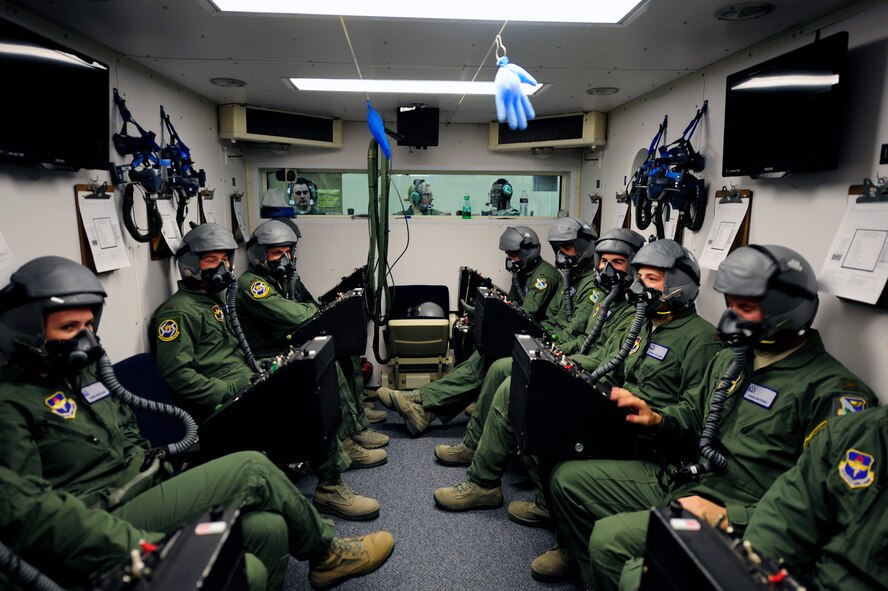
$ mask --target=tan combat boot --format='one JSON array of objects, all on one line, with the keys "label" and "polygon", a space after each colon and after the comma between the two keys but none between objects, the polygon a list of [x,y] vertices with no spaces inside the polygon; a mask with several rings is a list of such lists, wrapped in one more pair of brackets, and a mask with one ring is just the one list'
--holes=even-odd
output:
[{"label": "tan combat boot", "polygon": [[356,443],[349,437],[342,441],[342,447],[351,460],[350,469],[358,469],[371,468],[385,464],[387,461],[387,453],[383,450],[377,449],[369,450]]},{"label": "tan combat boot", "polygon": [[461,511],[485,508],[495,508],[502,505],[503,499],[501,487],[487,489],[470,480],[468,480],[454,487],[438,488],[434,494],[435,501],[441,508],[451,511]]},{"label": "tan combat boot", "polygon": [[432,413],[424,409],[421,404],[411,402],[404,397],[402,397],[398,391],[392,391],[391,396],[391,400],[394,408],[404,419],[407,427],[411,435],[415,437],[419,436],[427,429],[432,418]]},{"label": "tan combat boot", "polygon": [[389,436],[388,436],[368,428],[351,436],[352,440],[359,445],[367,449],[376,449],[388,445],[390,440]]},{"label": "tan combat boot", "polygon": [[364,402],[364,411],[369,423],[374,424],[382,423],[387,421],[387,413],[381,410],[377,410],[371,402]]},{"label": "tan combat boot", "polygon": [[349,578],[367,574],[375,570],[385,562],[393,551],[394,541],[392,534],[386,531],[379,531],[360,538],[334,538],[326,556],[318,562],[312,562],[310,566],[309,579],[313,588],[320,589],[325,589],[338,584]]},{"label": "tan combat boot", "polygon": [[475,454],[475,450],[462,442],[457,445],[436,445],[434,453],[439,462],[445,465],[452,466],[457,466],[470,465]]},{"label": "tan combat boot", "polygon": [[471,416],[477,409],[477,401],[471,403],[466,407],[464,411],[466,415]]},{"label": "tan combat boot", "polygon": [[571,577],[572,561],[572,555],[567,549],[556,546],[533,560],[531,566],[532,574],[533,578],[545,582],[554,582],[567,580]]},{"label": "tan combat boot", "polygon": [[313,499],[314,504],[320,512],[337,516],[347,520],[360,521],[375,519],[379,514],[380,504],[374,499],[359,495],[340,479],[319,483],[315,491]]},{"label": "tan combat boot", "polygon": [[509,504],[507,511],[509,519],[518,524],[530,527],[538,527],[552,529],[552,524],[548,510],[534,502],[520,501],[514,501]]},{"label": "tan combat boot", "polygon": [[388,408],[394,410],[395,408],[392,401],[392,394],[397,393],[402,396],[405,400],[416,403],[421,403],[421,400],[419,390],[397,390],[384,387],[380,387],[377,391],[377,395],[381,403]]}]

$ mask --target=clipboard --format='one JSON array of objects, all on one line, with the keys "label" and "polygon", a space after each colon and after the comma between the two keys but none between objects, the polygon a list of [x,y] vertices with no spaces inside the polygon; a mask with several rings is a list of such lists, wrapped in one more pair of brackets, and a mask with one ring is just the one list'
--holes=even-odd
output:
[{"label": "clipboard", "polygon": [[90,243],[90,238],[87,233],[80,205],[80,199],[112,200],[116,187],[105,182],[100,185],[95,180],[90,183],[74,184],[74,196],[80,246],[81,263],[95,273],[108,272],[115,269],[104,269],[99,272]]},{"label": "clipboard", "polygon": [[[856,203],[861,204],[884,203],[888,208],[888,181],[884,178],[879,178],[875,184],[869,179],[865,179],[863,184],[849,186],[848,193],[849,197],[856,197]],[[877,301],[873,304],[840,296],[836,296],[844,302],[849,302],[857,304],[870,305],[882,309],[888,309],[888,283],[886,283]]]},{"label": "clipboard", "polygon": [[716,198],[715,209],[710,227],[703,250],[698,259],[699,264],[703,268],[715,270],[729,254],[740,247],[748,245],[749,241],[752,195],[750,190],[733,187],[729,188],[725,187],[715,193]]},{"label": "clipboard", "polygon": [[[150,250],[150,260],[154,261],[163,260],[172,257],[174,254],[168,245],[163,235],[163,228],[161,231],[151,238],[149,252]],[[166,199],[172,201],[172,192],[168,191],[157,195],[158,200]]]},{"label": "clipboard", "polygon": [[[213,219],[208,219],[207,214],[205,201],[212,201],[214,198],[215,189],[200,189],[197,195],[198,199],[199,217],[200,223],[217,222]],[[212,212],[215,216],[215,212]]]},{"label": "clipboard", "polygon": [[[242,228],[240,219],[235,208],[235,202],[240,202],[244,197],[244,193],[235,192],[230,195],[230,211],[232,222],[233,231],[232,232],[236,242],[246,242],[249,236],[249,228]],[[246,219],[243,223],[248,223]]]}]

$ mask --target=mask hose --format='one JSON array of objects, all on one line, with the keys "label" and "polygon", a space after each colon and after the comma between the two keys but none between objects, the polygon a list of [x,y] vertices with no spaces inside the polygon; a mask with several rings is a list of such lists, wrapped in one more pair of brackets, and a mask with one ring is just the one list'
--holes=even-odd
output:
[{"label": "mask hose", "polygon": [[572,320],[573,314],[573,302],[571,290],[571,273],[569,269],[562,269],[560,270],[563,280],[563,285],[564,301],[563,305],[566,317],[568,321]]},{"label": "mask hose", "polygon": [[237,283],[232,283],[229,287],[227,293],[226,311],[232,329],[251,369],[256,373],[262,372],[257,363],[241,327],[236,311]]},{"label": "mask hose", "polygon": [[511,277],[512,283],[516,293],[516,300],[518,304],[523,305],[527,292],[527,288],[523,281],[519,278],[518,273],[514,273]]},{"label": "mask hose", "polygon": [[175,456],[189,449],[197,441],[197,425],[192,417],[185,411],[175,406],[156,402],[137,396],[129,391],[120,383],[115,374],[111,363],[107,355],[103,354],[97,363],[97,370],[100,380],[118,400],[130,407],[145,411],[172,417],[178,420],[185,426],[186,432],[182,440],[167,445],[160,449],[164,457]]},{"label": "mask hose", "polygon": [[297,294],[300,278],[294,266],[288,276],[287,284],[287,288],[286,299],[291,300],[298,300],[297,295],[301,295],[301,292]]},{"label": "mask hose", "polygon": [[636,340],[646,319],[646,311],[649,304],[645,301],[638,301],[636,308],[636,313],[632,324],[621,348],[613,358],[596,369],[591,375],[589,381],[596,382],[618,367],[624,362]]},{"label": "mask hose", "polygon": [[12,582],[20,584],[23,588],[35,591],[63,591],[62,587],[44,575],[34,567],[22,559],[11,549],[4,544],[0,542],[0,572],[7,574]]},{"label": "mask hose", "polygon": [[607,319],[608,313],[613,301],[617,298],[622,290],[622,284],[618,282],[611,286],[610,290],[603,301],[595,323],[592,329],[584,341],[580,348],[579,353],[583,355],[587,354],[592,346],[597,340],[603,328],[604,324]]}]

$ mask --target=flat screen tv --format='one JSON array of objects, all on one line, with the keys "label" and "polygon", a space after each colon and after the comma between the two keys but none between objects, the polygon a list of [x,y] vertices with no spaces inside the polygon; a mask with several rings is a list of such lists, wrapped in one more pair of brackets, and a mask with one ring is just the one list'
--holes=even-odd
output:
[{"label": "flat screen tv", "polygon": [[81,53],[61,45],[0,17],[0,68],[5,86],[0,96],[0,110],[3,114],[3,122],[0,126],[0,160],[26,164],[39,164],[62,169],[106,169],[109,163],[110,123],[109,73],[107,66]]},{"label": "flat screen tv", "polygon": [[397,145],[424,148],[431,146],[438,146],[439,118],[439,109],[427,107],[413,106],[415,107],[399,107],[397,115],[397,133],[402,137],[398,139]]},{"label": "flat screen tv", "polygon": [[837,167],[843,104],[842,96],[845,80],[848,32],[841,32],[726,77],[727,78],[722,176],[779,177],[789,173],[833,169]]}]

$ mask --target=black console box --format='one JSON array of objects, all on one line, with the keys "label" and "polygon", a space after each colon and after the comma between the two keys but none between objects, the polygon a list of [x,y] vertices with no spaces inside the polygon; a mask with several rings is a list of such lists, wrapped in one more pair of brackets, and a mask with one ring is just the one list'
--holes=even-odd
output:
[{"label": "black console box", "polygon": [[275,360],[274,365],[204,421],[198,429],[201,453],[213,458],[237,451],[252,450],[265,452],[275,464],[287,464],[324,457],[334,443],[341,420],[337,377],[335,366],[333,337],[319,336]]},{"label": "black console box", "polygon": [[364,301],[364,289],[356,288],[342,294],[339,298],[324,306],[313,316],[301,325],[291,334],[291,343],[301,343],[320,335],[334,336],[335,353],[336,357],[362,356],[366,351],[369,316]]},{"label": "black console box", "polygon": [[768,576],[777,572],[780,567],[771,559],[763,556],[760,566],[750,562],[741,546],[741,541],[709,525],[685,510],[664,507],[651,510],[650,519],[644,555],[644,566],[640,589],[644,591],[753,591],[801,589],[800,583],[790,576],[782,577],[782,583],[769,583]]},{"label": "black console box", "polygon": [[342,277],[339,283],[318,298],[318,301],[322,304],[328,304],[334,301],[341,294],[358,288],[365,289],[367,281],[367,266],[365,265],[356,269],[346,276]]},{"label": "black console box", "polygon": [[507,357],[512,353],[513,335],[518,334],[525,334],[535,337],[541,337],[547,333],[539,323],[526,313],[522,307],[514,302],[508,301],[503,293],[482,287],[478,287],[475,303],[474,341],[480,353],[492,359]]},{"label": "black console box", "polygon": [[458,289],[458,302],[460,306],[458,309],[461,314],[466,306],[472,306],[475,298],[478,287],[484,287],[490,289],[498,289],[493,283],[491,279],[483,275],[477,270],[464,266],[460,267]]},{"label": "black console box", "polygon": [[568,357],[556,354],[537,339],[527,335],[515,335],[513,339],[513,354],[509,414],[521,452],[564,458],[597,458],[628,459],[636,456],[638,441],[637,429],[626,421],[627,411],[619,408],[609,399],[610,387],[603,383],[594,383],[589,380],[590,375]]}]

